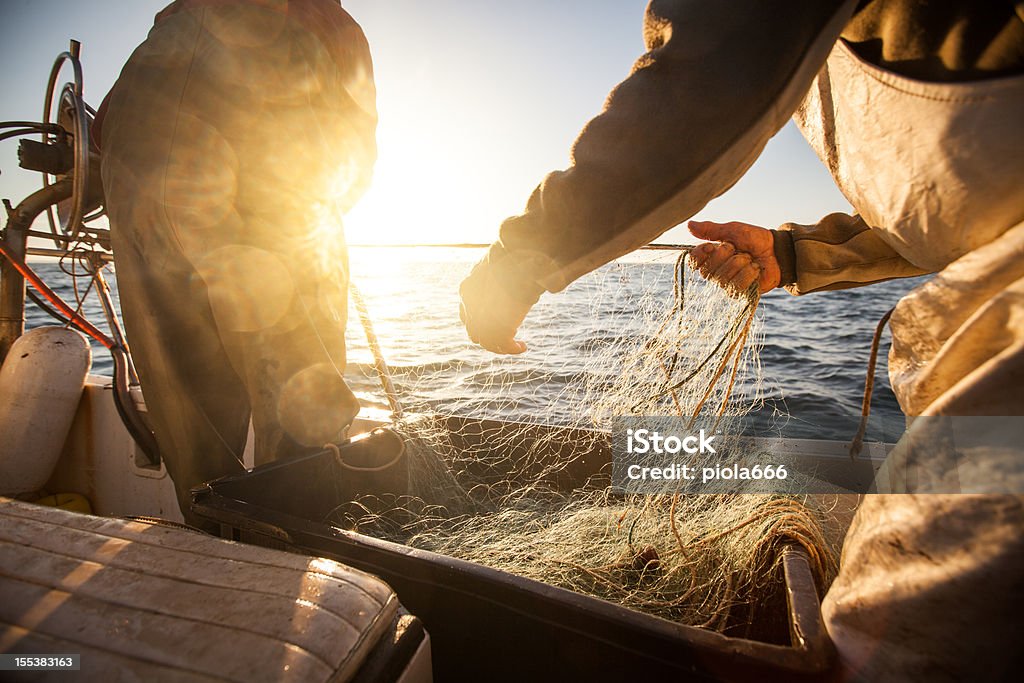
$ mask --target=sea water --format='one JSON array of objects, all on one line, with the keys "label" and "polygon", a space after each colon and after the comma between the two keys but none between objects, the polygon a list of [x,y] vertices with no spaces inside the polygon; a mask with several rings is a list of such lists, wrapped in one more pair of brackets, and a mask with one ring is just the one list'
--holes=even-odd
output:
[{"label": "sea water", "polygon": [[[544,295],[519,332],[530,348],[524,355],[502,357],[488,353],[468,342],[458,318],[458,284],[483,252],[473,248],[351,248],[351,277],[365,296],[376,333],[404,404],[461,414],[545,423],[568,423],[579,415],[567,389],[586,372],[614,372],[614,368],[595,369],[588,362],[603,345],[613,344],[621,335],[636,334],[633,315],[640,296],[652,291],[670,305],[673,289],[674,255],[653,253],[612,263],[576,281],[562,293]],[[881,315],[923,278],[885,282],[868,287],[796,297],[774,290],[760,299],[764,318],[763,366],[765,403],[756,413],[757,422],[770,431],[798,438],[850,439],[857,426],[873,329]],[[348,359],[347,380],[364,406],[388,407],[373,370],[373,360],[353,306],[347,328]],[[886,365],[889,335],[883,337],[871,414],[882,431],[897,429],[904,421],[887,379]],[[35,263],[36,271],[74,307],[71,282],[56,263]],[[100,329],[107,329],[97,297],[91,292],[82,310]],[[94,344],[93,373],[110,374],[112,366],[108,352]],[[28,328],[51,323],[51,319],[29,301],[26,314]],[[110,278],[117,301],[117,278]],[[88,285],[88,278],[79,282],[80,291]]]}]

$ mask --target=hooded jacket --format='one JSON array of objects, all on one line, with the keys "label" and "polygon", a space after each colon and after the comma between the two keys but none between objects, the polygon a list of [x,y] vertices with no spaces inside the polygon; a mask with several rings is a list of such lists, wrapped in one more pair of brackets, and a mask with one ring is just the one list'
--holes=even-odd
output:
[{"label": "hooded jacket", "polygon": [[[1024,3],[929,3],[922,0],[870,0],[862,3],[794,1],[782,12],[776,3],[742,3],[742,12],[730,3],[693,3],[680,0],[653,0],[644,19],[644,36],[648,51],[635,63],[631,75],[610,94],[603,112],[587,124],[573,146],[569,168],[549,174],[532,193],[524,213],[505,221],[490,256],[495,272],[509,293],[523,301],[533,301],[544,291],[557,292],[582,275],[649,242],[691,216],[729,188],[747,171],[769,140],[797,110],[839,38],[860,60],[908,79],[945,83],[998,79],[1024,73]],[[832,215],[811,226],[784,225],[775,245],[786,284],[794,294],[930,273],[952,260],[919,264],[886,241],[863,218]],[[813,281],[801,282],[800,275],[813,273]]]},{"label": "hooded jacket", "polygon": [[[856,215],[833,214],[812,225],[787,224],[775,231],[775,251],[787,290],[799,294],[943,271],[899,302],[891,319],[890,375],[901,406],[909,416],[1024,416],[1024,148],[1019,124],[1024,108],[1024,5],[1008,3],[943,3],[914,0],[784,3],[705,3],[652,0],[644,24],[648,51],[576,140],[569,169],[552,173],[535,189],[523,214],[505,221],[484,265],[505,291],[525,304],[646,243],[691,216],[737,181],[791,114],[856,210]],[[1019,667],[1015,660],[1024,591],[1018,576],[1024,563],[1024,495],[933,494],[926,482],[959,477],[963,492],[1023,491],[1018,421],[1009,420],[1009,453],[984,450],[971,469],[942,458],[934,438],[915,449],[912,436],[936,424],[923,420],[914,425],[885,464],[889,471],[915,474],[899,495],[865,496],[844,541],[841,568],[821,607],[840,660],[835,680],[1004,680]]]}]

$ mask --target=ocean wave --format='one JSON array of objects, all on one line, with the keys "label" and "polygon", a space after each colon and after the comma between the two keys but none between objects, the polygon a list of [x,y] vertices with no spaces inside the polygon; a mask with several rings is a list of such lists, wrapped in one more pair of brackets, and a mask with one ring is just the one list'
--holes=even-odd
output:
[{"label": "ocean wave", "polygon": [[[517,420],[571,422],[585,406],[574,405],[573,389],[585,377],[593,383],[616,378],[619,367],[592,367],[593,361],[633,331],[638,302],[644,296],[671,301],[673,264],[613,264],[581,279],[559,294],[544,297],[522,326],[521,335],[531,349],[519,357],[495,357],[469,343],[456,316],[458,283],[469,265],[424,261],[407,270],[384,275],[371,272],[353,274],[366,294],[391,373],[404,404],[432,406],[455,412]],[[871,337],[878,319],[897,300],[918,283],[920,279],[888,282],[865,289],[823,293],[797,298],[776,291],[764,296],[764,343],[760,358],[768,383],[768,402],[760,412],[782,420],[809,438],[848,438],[849,415],[858,416]],[[348,329],[349,361],[346,378],[366,405],[386,406],[359,321],[353,316]],[[887,343],[880,352],[872,414],[897,422],[903,419],[886,378]],[[36,264],[37,270],[67,301],[75,300],[69,281],[56,264]],[[94,345],[93,372],[108,375],[113,368],[107,351]],[[84,303],[83,312],[102,329],[107,330],[102,311],[93,295]],[[44,313],[29,303],[26,311],[28,328],[53,323]]]}]

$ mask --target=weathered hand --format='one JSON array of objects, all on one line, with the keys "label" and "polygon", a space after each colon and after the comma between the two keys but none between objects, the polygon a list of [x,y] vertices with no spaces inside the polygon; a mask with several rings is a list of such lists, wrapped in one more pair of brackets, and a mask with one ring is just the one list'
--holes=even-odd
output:
[{"label": "weathered hand", "polygon": [[490,263],[485,259],[476,265],[460,286],[461,301],[459,314],[470,339],[489,351],[501,354],[520,354],[527,350],[527,344],[514,338],[519,327],[533,305],[514,299],[495,276]]},{"label": "weathered hand", "polygon": [[701,274],[725,287],[741,292],[745,291],[756,281],[760,292],[764,293],[779,286],[781,278],[781,270],[774,252],[774,239],[771,230],[741,222],[719,223],[690,221],[688,228],[695,237],[711,241],[695,247],[690,254],[691,261]]}]

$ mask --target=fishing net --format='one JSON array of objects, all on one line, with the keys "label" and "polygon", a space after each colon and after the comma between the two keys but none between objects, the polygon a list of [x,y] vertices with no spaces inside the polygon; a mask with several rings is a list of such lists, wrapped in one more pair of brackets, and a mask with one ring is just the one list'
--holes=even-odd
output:
[{"label": "fishing net", "polygon": [[[392,363],[391,373],[405,413],[392,426],[405,440],[406,490],[359,496],[334,510],[327,521],[340,528],[471,561],[683,623],[743,635],[770,612],[778,614],[782,580],[779,550],[787,543],[804,547],[822,592],[835,576],[835,536],[826,533],[830,502],[774,495],[720,494],[680,495],[670,488],[650,494],[625,494],[611,487],[609,431],[616,415],[683,417],[692,428],[713,431],[722,419],[735,419],[760,404],[759,328],[757,291],[727,292],[692,273],[683,254],[668,260],[611,265],[578,282],[567,296],[545,298],[530,317],[534,326],[523,328],[534,358],[487,357],[468,349],[452,361]],[[354,386],[368,391],[377,380],[369,349],[353,337],[351,353]],[[409,310],[389,313],[402,320],[417,314]],[[387,315],[380,343],[387,353]],[[453,325],[451,335],[465,334]]]}]

